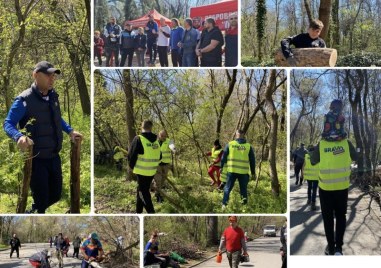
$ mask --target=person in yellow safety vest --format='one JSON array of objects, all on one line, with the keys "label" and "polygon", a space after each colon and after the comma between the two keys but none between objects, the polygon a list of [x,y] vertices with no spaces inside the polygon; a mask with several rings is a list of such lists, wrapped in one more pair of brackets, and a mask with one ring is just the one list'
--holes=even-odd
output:
[{"label": "person in yellow safety vest", "polygon": [[307,196],[308,199],[306,204],[311,206],[311,210],[316,210],[316,199],[318,183],[319,169],[318,165],[312,166],[309,153],[310,153],[314,150],[314,146],[313,145],[309,145],[307,149],[308,153],[305,155],[305,159],[304,164],[302,170],[302,177],[306,180],[307,180],[308,185]]},{"label": "person in yellow safety vest", "polygon": [[144,207],[147,213],[155,213],[150,192],[150,186],[156,172],[161,159],[160,145],[157,139],[157,135],[152,133],[153,122],[149,120],[145,120],[142,124],[142,133],[134,138],[129,147],[128,154],[129,167],[132,169],[133,173],[137,175],[137,181],[138,185],[137,188],[136,213],[142,213]]},{"label": "person in yellow safety vest", "polygon": [[[348,189],[350,185],[350,177],[351,173],[350,166],[352,161],[357,161],[358,156],[356,150],[350,141],[346,138],[347,136],[343,128],[343,124],[333,124],[333,128],[329,130],[324,130],[321,140],[310,155],[311,164],[314,166],[318,164],[319,168],[319,196],[325,233],[328,244],[323,252],[327,255],[343,255],[342,251],[343,241],[346,225],[346,218],[348,194]],[[336,100],[331,103],[331,110],[337,115],[341,115],[342,103],[340,100]],[[334,224],[334,218],[336,218],[336,231]]]},{"label": "person in yellow safety vest", "polygon": [[121,146],[116,145],[113,149],[113,154],[114,152],[113,158],[115,162],[116,166],[119,171],[122,171],[123,165],[123,160],[128,153],[127,150],[123,149]]},{"label": "person in yellow safety vest", "polygon": [[224,194],[222,204],[222,208],[224,209],[228,202],[230,193],[232,189],[237,178],[239,182],[241,198],[244,205],[246,205],[248,196],[247,192],[247,188],[250,176],[249,176],[250,173],[253,179],[255,178],[255,160],[254,151],[251,145],[247,143],[245,138],[245,134],[243,130],[237,130],[235,135],[236,139],[228,143],[225,148],[221,163],[221,168],[222,170],[226,169],[227,173],[227,181],[224,190]]},{"label": "person in yellow safety vest", "polygon": [[168,172],[170,168],[172,160],[171,153],[175,153],[176,151],[175,144],[167,137],[167,133],[165,130],[161,130],[163,131],[160,131],[158,136],[158,140],[161,150],[161,161],[158,166],[157,171],[154,177],[155,187],[154,186],[155,192],[155,194],[157,202],[161,203],[164,201],[162,196],[160,195],[160,191],[162,188],[166,180],[167,180]]},{"label": "person in yellow safety vest", "polygon": [[[220,178],[220,170],[221,160],[223,153],[222,147],[219,141],[219,139],[214,140],[214,145],[210,152],[209,151],[206,155],[211,157],[212,162],[211,163],[208,170],[208,173],[212,180],[211,185],[212,186],[216,184],[219,187],[221,183]],[[214,177],[214,173],[216,173],[216,178]]]}]

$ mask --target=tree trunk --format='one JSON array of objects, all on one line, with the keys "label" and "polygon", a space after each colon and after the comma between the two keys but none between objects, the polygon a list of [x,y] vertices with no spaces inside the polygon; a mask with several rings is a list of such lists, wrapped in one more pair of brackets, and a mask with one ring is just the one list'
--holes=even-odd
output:
[{"label": "tree trunk", "polygon": [[33,151],[33,147],[34,146],[30,145],[25,155],[27,157],[24,164],[23,173],[23,182],[21,190],[19,194],[17,208],[17,213],[25,213],[30,185],[31,176],[32,172],[32,167]]},{"label": "tree trunk", "polygon": [[323,22],[324,26],[324,27],[321,32],[320,36],[322,39],[326,39],[328,35],[329,28],[330,22],[330,18],[332,6],[332,0],[322,0],[320,1],[319,14],[319,19]]},{"label": "tree trunk", "polygon": [[217,139],[219,139],[221,130],[222,121],[225,109],[231,96],[235,86],[236,80],[237,82],[236,76],[237,78],[237,69],[234,69],[233,72],[232,76],[230,76],[229,71],[230,70],[226,70],[226,74],[227,74],[229,82],[229,85],[226,93],[224,96],[218,111],[217,115],[216,130],[216,135]]},{"label": "tree trunk", "polygon": [[213,246],[218,245],[219,241],[218,232],[218,217],[216,216],[209,216],[206,218],[207,224],[207,246]]},{"label": "tree trunk", "polygon": [[[131,144],[133,139],[136,135],[135,123],[134,110],[134,97],[131,79],[131,71],[129,70],[124,70],[123,73],[123,78],[124,80],[123,87],[126,98],[126,113],[127,129],[127,133],[129,144]],[[130,168],[127,168],[127,180],[130,180],[135,178],[135,176]]]},{"label": "tree trunk", "polygon": [[278,116],[277,112],[272,96],[276,89],[276,70],[274,69],[270,71],[270,75],[268,83],[265,94],[266,102],[269,108],[269,111],[271,115],[270,139],[269,146],[269,155],[268,159],[269,159],[270,168],[271,186],[273,195],[279,196],[280,192],[280,188],[277,171],[276,164],[277,137],[278,125]]},{"label": "tree trunk", "polygon": [[[292,50],[297,66],[295,67],[333,67],[336,65],[337,57],[337,50],[330,48],[294,48]],[[275,55],[275,62],[277,66],[286,67],[290,67],[285,58],[283,54],[281,49],[278,49]]]},{"label": "tree trunk", "polygon": [[71,167],[70,172],[71,170],[70,177],[70,213],[74,213],[79,214],[80,212],[80,155],[81,143],[80,139],[75,139],[71,144],[71,158],[70,156]]},{"label": "tree trunk", "polygon": [[332,31],[333,32],[332,37],[332,47],[337,48],[340,46],[340,27],[339,14],[339,10],[340,0],[333,0],[332,11],[332,20],[333,24],[331,28],[333,28]]},{"label": "tree trunk", "polygon": [[313,19],[313,18],[309,2],[307,1],[309,0],[304,0],[304,4],[308,18],[308,19],[310,23]]},{"label": "tree trunk", "polygon": [[76,51],[70,50],[72,49],[67,46],[67,48],[71,62],[72,66],[72,70],[74,71],[75,76],[78,87],[78,90],[83,114],[88,115],[90,116],[91,112],[91,107],[89,94],[87,85],[82,66]]}]

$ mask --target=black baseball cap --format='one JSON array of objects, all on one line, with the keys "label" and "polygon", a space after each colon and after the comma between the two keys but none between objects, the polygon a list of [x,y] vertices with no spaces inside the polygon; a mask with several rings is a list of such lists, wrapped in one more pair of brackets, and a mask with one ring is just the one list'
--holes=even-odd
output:
[{"label": "black baseball cap", "polygon": [[34,72],[39,73],[37,72],[41,72],[46,74],[50,74],[54,73],[59,74],[62,72],[58,69],[54,68],[54,66],[50,63],[46,61],[41,61],[35,65]]}]

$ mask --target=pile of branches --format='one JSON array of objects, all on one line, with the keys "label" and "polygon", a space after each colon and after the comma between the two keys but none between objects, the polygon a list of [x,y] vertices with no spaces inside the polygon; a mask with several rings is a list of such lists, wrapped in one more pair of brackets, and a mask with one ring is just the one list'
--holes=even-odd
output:
[{"label": "pile of branches", "polygon": [[186,259],[195,259],[193,260],[201,259],[203,254],[205,252],[198,249],[197,245],[191,244],[184,244],[184,242],[182,241],[173,241],[168,248],[169,251],[175,252],[180,255]]}]

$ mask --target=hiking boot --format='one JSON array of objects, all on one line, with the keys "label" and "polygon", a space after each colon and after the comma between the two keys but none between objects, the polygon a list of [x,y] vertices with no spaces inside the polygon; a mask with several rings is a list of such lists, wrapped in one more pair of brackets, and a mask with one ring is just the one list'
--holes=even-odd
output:
[{"label": "hiking boot", "polygon": [[335,251],[334,250],[330,250],[328,245],[327,245],[324,252],[325,255],[334,255],[335,253]]},{"label": "hiking boot", "polygon": [[225,186],[225,183],[222,182],[218,187],[218,191],[219,190],[223,191]]},{"label": "hiking boot", "polygon": [[334,255],[337,256],[342,256],[343,254],[342,252],[342,248],[341,247],[337,247],[336,246]]},{"label": "hiking boot", "polygon": [[311,203],[311,199],[308,199],[307,201],[307,205],[310,205]]},{"label": "hiking boot", "polygon": [[312,202],[311,205],[311,210],[314,211],[316,210],[316,207],[315,202]]}]

